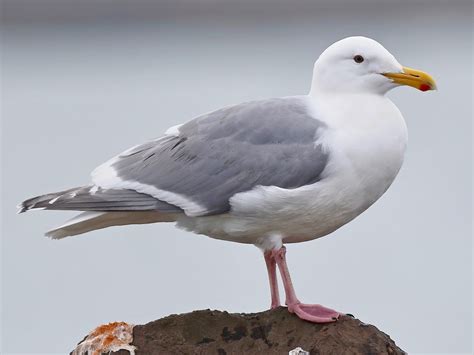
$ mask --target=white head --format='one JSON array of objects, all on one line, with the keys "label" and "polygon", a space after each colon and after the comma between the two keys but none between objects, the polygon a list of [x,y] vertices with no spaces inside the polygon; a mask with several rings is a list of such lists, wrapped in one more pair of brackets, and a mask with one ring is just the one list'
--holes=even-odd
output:
[{"label": "white head", "polygon": [[311,94],[334,92],[384,94],[389,90],[400,85],[407,85],[415,87],[423,91],[436,89],[435,81],[426,73],[402,66],[391,53],[386,50],[382,45],[374,40],[364,37],[348,37],[337,42],[328,47],[320,56],[314,65],[313,78],[311,90]]}]

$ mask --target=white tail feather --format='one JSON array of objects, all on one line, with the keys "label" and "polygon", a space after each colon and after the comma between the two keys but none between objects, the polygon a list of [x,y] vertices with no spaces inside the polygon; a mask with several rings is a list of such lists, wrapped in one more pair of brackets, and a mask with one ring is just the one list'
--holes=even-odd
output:
[{"label": "white tail feather", "polygon": [[176,220],[176,214],[165,214],[154,211],[118,212],[90,212],[84,212],[72,218],[62,225],[47,232],[45,235],[54,239],[60,239],[112,226],[132,224],[141,224],[161,222],[171,222]]}]

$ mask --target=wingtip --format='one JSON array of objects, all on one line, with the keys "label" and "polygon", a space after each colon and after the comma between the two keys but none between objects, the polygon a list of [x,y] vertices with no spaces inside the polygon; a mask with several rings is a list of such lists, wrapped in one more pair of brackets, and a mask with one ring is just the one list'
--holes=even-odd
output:
[{"label": "wingtip", "polygon": [[23,202],[21,203],[16,206],[17,210],[17,214],[20,214],[26,212],[27,209]]},{"label": "wingtip", "polygon": [[33,207],[36,205],[32,205],[28,206],[24,203],[21,204],[16,206],[18,210],[17,209],[17,214],[20,214],[29,211],[39,210],[43,210],[47,208],[45,207]]}]

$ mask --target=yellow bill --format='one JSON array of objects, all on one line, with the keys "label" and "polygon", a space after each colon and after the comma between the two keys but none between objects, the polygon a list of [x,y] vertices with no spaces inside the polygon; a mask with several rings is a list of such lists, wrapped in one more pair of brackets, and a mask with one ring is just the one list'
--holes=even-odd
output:
[{"label": "yellow bill", "polygon": [[383,75],[391,79],[395,83],[401,85],[405,85],[413,87],[422,91],[435,90],[437,89],[435,81],[430,75],[422,71],[421,71],[406,67],[402,67],[403,72],[399,73],[384,73]]}]

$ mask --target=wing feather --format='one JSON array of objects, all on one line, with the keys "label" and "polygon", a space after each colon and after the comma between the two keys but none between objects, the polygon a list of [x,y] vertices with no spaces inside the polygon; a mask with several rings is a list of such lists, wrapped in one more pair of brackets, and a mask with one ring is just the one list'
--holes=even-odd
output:
[{"label": "wing feather", "polygon": [[224,213],[230,210],[230,198],[240,192],[248,191],[258,186],[275,186],[287,189],[293,189],[319,181],[328,159],[328,153],[317,143],[326,125],[312,116],[303,96],[250,102],[221,109],[199,117],[172,130],[172,133],[133,148],[119,155],[96,169],[92,175],[93,183],[105,189],[130,189],[183,209],[186,214],[193,216],[200,216]]}]

